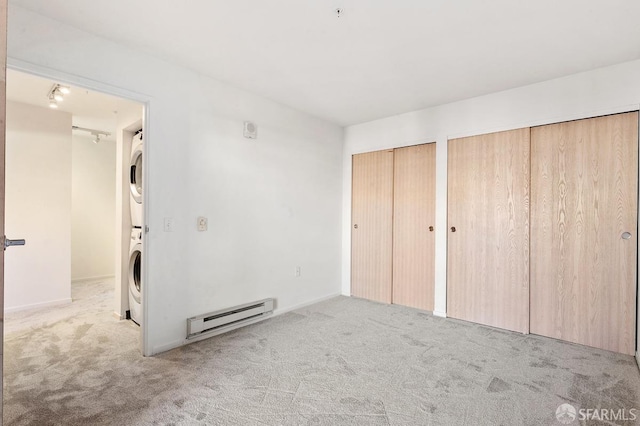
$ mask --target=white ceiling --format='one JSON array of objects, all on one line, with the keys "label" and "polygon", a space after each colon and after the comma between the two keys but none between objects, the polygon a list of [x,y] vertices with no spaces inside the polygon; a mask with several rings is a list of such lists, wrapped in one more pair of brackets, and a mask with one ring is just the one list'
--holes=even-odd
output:
[{"label": "white ceiling", "polygon": [[[344,0],[192,0],[188,1],[126,0],[11,0],[16,4],[84,30],[132,46],[333,122],[347,125],[476,96],[640,58],[640,1],[634,0]],[[339,6],[344,14],[338,18],[333,11]]]},{"label": "white ceiling", "polygon": [[[72,86],[69,94],[65,96],[64,101],[60,102],[58,110],[71,113],[73,125],[109,132],[111,136],[101,138],[105,140],[115,140],[115,134],[118,114],[130,115],[130,111],[139,110],[142,116],[142,105],[120,98]],[[8,69],[7,74],[7,100],[48,108],[49,103],[48,94],[53,85],[58,82]],[[79,132],[79,134],[91,134]]]}]

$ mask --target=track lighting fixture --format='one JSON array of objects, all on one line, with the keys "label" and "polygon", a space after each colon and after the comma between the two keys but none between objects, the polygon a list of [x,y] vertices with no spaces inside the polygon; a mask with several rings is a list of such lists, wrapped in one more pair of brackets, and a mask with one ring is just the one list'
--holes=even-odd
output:
[{"label": "track lighting fixture", "polygon": [[84,131],[89,133],[94,137],[92,141],[96,144],[100,143],[101,141],[101,136],[108,137],[112,134],[109,132],[103,131],[95,129],[87,128],[76,126],[72,126],[72,130]]},{"label": "track lighting fixture", "polygon": [[58,102],[62,102],[64,99],[64,95],[69,94],[71,89],[67,86],[64,86],[60,84],[54,84],[51,88],[48,93],[49,105],[52,109],[58,108]]}]

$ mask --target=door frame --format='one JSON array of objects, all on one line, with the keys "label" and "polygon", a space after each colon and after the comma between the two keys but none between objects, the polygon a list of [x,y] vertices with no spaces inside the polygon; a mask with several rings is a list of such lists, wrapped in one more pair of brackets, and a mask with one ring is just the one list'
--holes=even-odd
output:
[{"label": "door frame", "polygon": [[149,297],[148,272],[149,241],[147,228],[149,221],[149,190],[149,158],[148,154],[151,136],[151,127],[150,112],[152,100],[151,96],[73,74],[15,59],[7,56],[7,69],[17,71],[86,89],[140,103],[143,107],[143,124],[145,128],[145,142],[143,146],[143,156],[146,160],[143,170],[143,224],[145,229],[143,233],[143,245],[146,249],[142,253],[142,263],[141,278],[146,284],[143,289],[142,316],[140,350],[143,356],[152,356],[149,339],[148,324],[148,306],[147,301]]}]

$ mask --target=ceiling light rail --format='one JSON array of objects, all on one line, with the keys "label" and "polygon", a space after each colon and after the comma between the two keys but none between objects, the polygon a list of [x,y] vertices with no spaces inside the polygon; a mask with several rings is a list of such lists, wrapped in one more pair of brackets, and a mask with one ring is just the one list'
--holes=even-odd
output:
[{"label": "ceiling light rail", "polygon": [[94,136],[93,142],[97,144],[101,141],[101,136],[108,137],[112,134],[109,132],[99,130],[95,129],[87,128],[73,125],[71,130],[75,130],[87,132]]}]

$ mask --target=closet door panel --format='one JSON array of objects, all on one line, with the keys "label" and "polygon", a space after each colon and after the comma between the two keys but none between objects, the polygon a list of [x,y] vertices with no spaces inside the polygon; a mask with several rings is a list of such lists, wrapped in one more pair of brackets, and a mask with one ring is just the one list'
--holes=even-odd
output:
[{"label": "closet door panel", "polygon": [[393,151],[380,151],[369,153],[354,155],[352,161],[352,224],[351,294],[354,296],[391,304],[392,298],[393,193]]},{"label": "closet door panel", "polygon": [[448,143],[448,241],[447,316],[505,329],[527,333],[529,329],[529,207],[530,185],[530,128],[451,140]]},{"label": "closet door panel", "polygon": [[[635,350],[637,210],[638,113],[634,112],[532,128],[532,135],[531,333],[542,335],[631,355]],[[629,232],[629,239],[623,239],[624,232]]]},{"label": "closet door panel", "polygon": [[393,303],[431,311],[434,307],[435,222],[435,143],[396,149],[394,153],[394,204],[393,227]]}]

